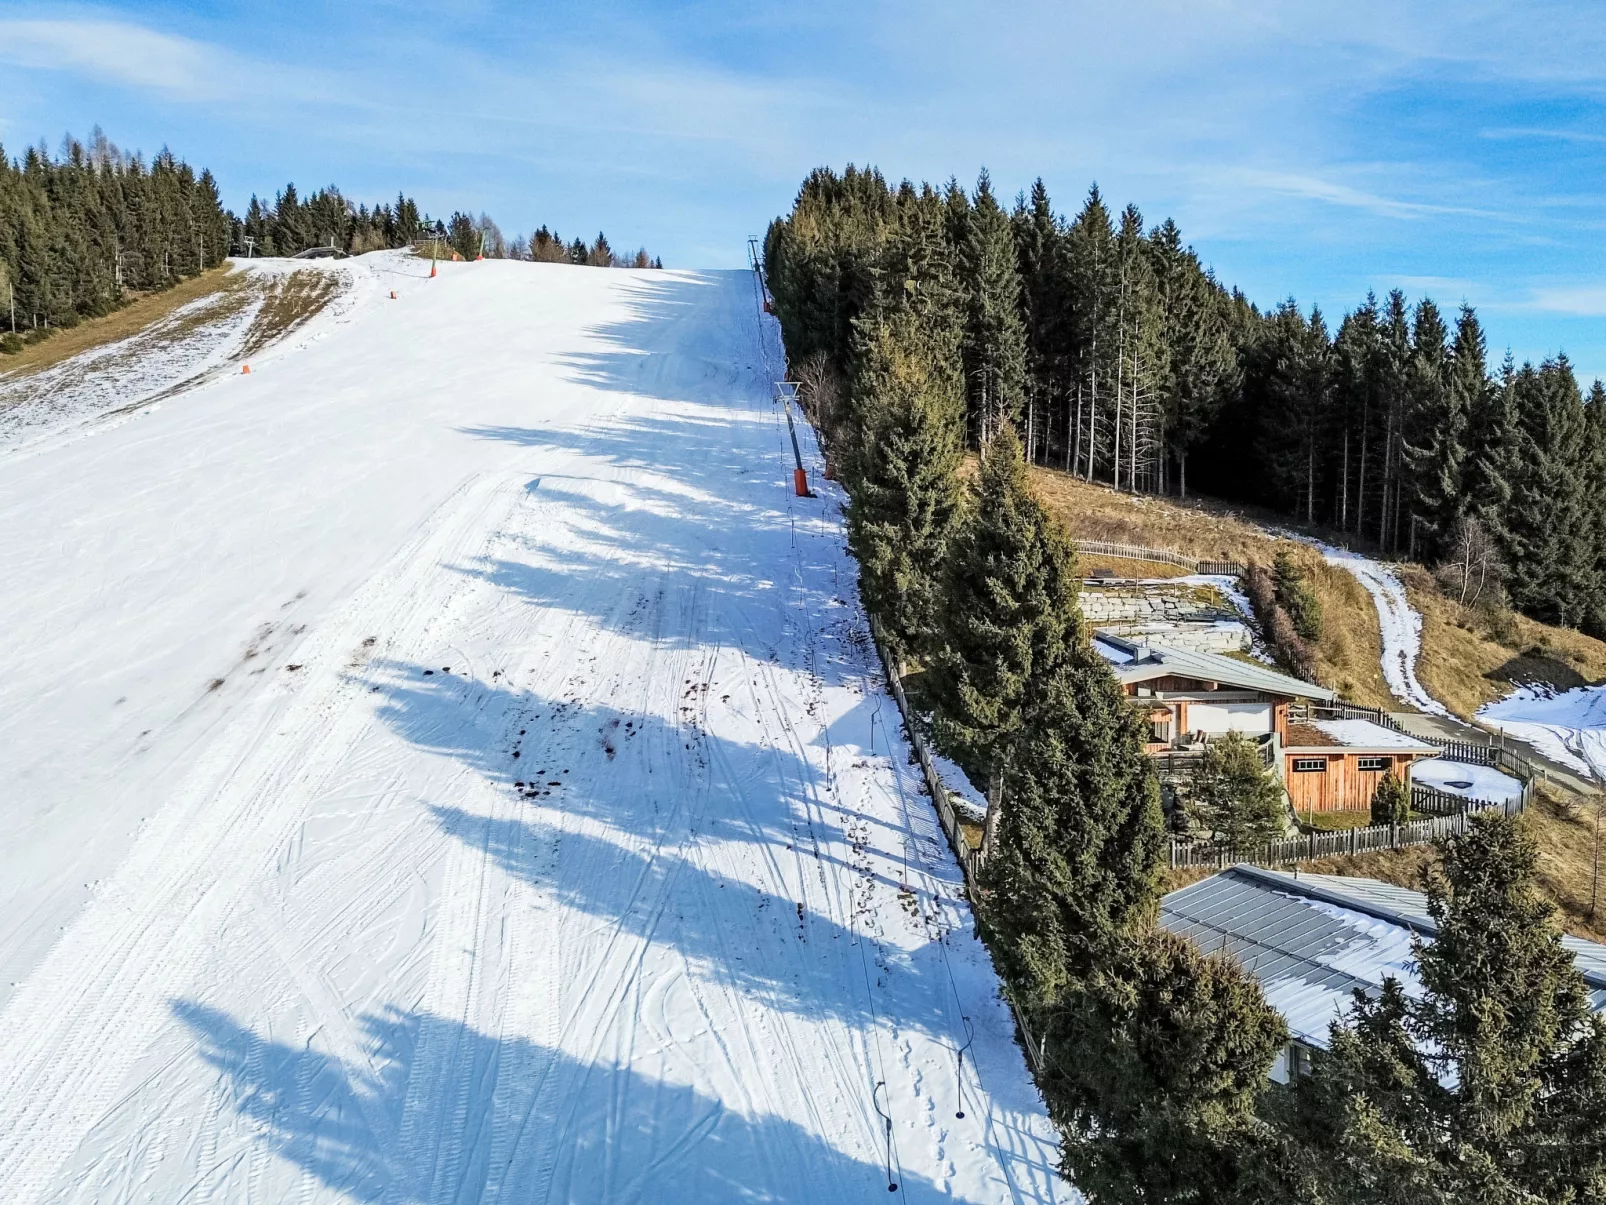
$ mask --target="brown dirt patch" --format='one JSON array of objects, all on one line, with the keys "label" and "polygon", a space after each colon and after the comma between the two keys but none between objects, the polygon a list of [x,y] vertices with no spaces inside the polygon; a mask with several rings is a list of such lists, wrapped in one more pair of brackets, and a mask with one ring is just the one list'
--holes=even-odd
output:
[{"label": "brown dirt patch", "polygon": [[321,270],[306,269],[291,272],[288,276],[274,278],[267,291],[262,307],[254,318],[241,349],[240,358],[247,358],[295,330],[323,309],[339,290],[340,280],[336,273]]}]

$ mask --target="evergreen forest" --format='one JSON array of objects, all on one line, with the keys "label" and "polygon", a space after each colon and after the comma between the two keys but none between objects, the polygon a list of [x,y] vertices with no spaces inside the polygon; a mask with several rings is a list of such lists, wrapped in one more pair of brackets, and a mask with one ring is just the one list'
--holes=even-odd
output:
[{"label": "evergreen forest", "polygon": [[1431,300],[1369,296],[1335,322],[1290,300],[1265,311],[1214,277],[1170,220],[1149,227],[1133,204],[1115,212],[1094,186],[1072,219],[1055,212],[1041,180],[1006,209],[984,173],[975,188],[890,185],[878,172],[850,167],[841,174],[822,168],[806,178],[791,214],[771,225],[765,257],[795,370],[825,371],[844,383],[861,370],[864,326],[917,291],[918,341],[957,339],[966,439],[974,447],[1004,420],[1018,428],[1028,460],[1122,489],[1186,497],[1191,491],[1268,508],[1340,540],[1431,565],[1449,561],[1472,519],[1499,558],[1512,605],[1538,620],[1606,635],[1606,490],[1606,392],[1598,382],[1583,393],[1565,356],[1490,370],[1484,332],[1470,306],[1448,315]]},{"label": "evergreen forest", "polygon": [[118,148],[97,126],[86,141],[68,137],[54,157],[44,145],[29,147],[15,160],[0,147],[0,308],[0,351],[18,349],[22,335],[34,338],[113,311],[134,294],[162,291],[233,256],[291,255],[325,245],[350,255],[437,239],[444,253],[612,267],[663,267],[646,249],[616,253],[604,235],[567,242],[544,226],[532,237],[506,240],[491,217],[457,212],[441,221],[421,212],[415,200],[399,194],[393,203],[354,204],[332,185],[301,197],[292,182],[267,203],[253,196],[243,218],[223,208],[217,182],[209,170],[197,171],[166,148],[149,160]]},{"label": "evergreen forest", "polygon": [[[848,496],[847,527],[863,598],[890,666],[900,669],[928,736],[987,790],[973,909],[1030,1049],[1036,1081],[1060,1134],[1062,1171],[1091,1202],[1365,1205],[1440,1202],[1606,1202],[1606,1032],[1536,883],[1538,849],[1521,822],[1490,811],[1445,842],[1427,897],[1439,937],[1414,949],[1421,992],[1362,995],[1292,1083],[1269,1078],[1289,1033],[1249,971],[1158,926],[1165,834],[1145,724],[1086,637],[1073,545],[1030,488],[1028,463],[1045,463],[1123,488],[1171,493],[1200,488],[1261,502],[1375,545],[1429,555],[1487,524],[1514,563],[1548,575],[1518,602],[1594,625],[1600,595],[1598,506],[1584,484],[1600,451],[1601,390],[1583,399],[1564,360],[1488,375],[1476,315],[1463,310],[1452,332],[1430,302],[1368,301],[1330,335],[1321,316],[1286,306],[1266,315],[1215,281],[1169,223],[1147,230],[1133,207],[1113,218],[1095,190],[1072,222],[1056,217],[1041,186],[1006,210],[984,173],[975,189],[889,186],[876,172],[813,172],[790,213],[769,228],[763,264],[798,395]],[[1258,758],[1228,746],[1198,788],[1207,806],[1262,778]],[[1263,588],[1309,627],[1318,621],[1285,571]]]}]

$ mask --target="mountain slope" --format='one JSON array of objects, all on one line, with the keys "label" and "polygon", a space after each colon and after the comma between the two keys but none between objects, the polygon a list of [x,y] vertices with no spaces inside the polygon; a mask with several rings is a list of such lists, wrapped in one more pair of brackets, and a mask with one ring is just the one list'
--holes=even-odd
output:
[{"label": "mountain slope", "polygon": [[1061,1200],[1072,1195],[1052,1172],[1056,1148],[928,802],[920,797],[865,628],[834,494],[802,501],[788,494],[790,446],[769,400],[763,341],[745,273],[615,272],[515,263],[428,266],[385,254],[350,262],[352,303],[338,324],[120,423],[0,463],[0,619],[16,650],[0,689],[1,742],[0,943],[0,1177],[15,1200],[837,1201],[887,1194],[888,1163],[904,1199]]}]

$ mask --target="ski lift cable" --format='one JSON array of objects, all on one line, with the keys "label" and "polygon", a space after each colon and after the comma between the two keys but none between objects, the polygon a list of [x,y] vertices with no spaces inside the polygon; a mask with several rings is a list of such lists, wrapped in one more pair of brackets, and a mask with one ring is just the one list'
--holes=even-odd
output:
[{"label": "ski lift cable", "polygon": [[[850,938],[859,951],[870,1021],[870,1047],[864,1054],[872,1057],[877,1079],[872,1089],[872,1104],[884,1122],[884,1137],[889,1192],[896,1192],[907,1198],[902,1183],[901,1163],[890,1113],[890,1090],[886,1086],[885,1058],[881,1047],[879,1014],[875,1004],[874,988],[865,949],[870,940],[868,934],[859,933],[856,912],[850,885],[848,903]],[[755,317],[761,353],[767,378],[773,382],[776,378],[771,366],[761,300]],[[793,517],[792,544],[795,558],[797,551],[794,505],[796,499],[789,491],[787,502],[789,516]],[[887,1090],[888,1111],[881,1109],[878,1093]],[[756,283],[761,283],[761,268],[755,257],[753,263]],[[801,622],[812,633],[813,627],[805,607]],[[828,750],[830,746],[828,724],[822,723],[822,734]],[[836,789],[835,779],[828,775],[827,789],[833,793]],[[776,415],[777,438],[784,440],[779,430],[780,415]],[[756,240],[750,240],[750,255],[754,254]],[[795,427],[791,437],[795,444]],[[795,567],[800,575],[801,565]]]},{"label": "ski lift cable", "polygon": [[[939,939],[938,943],[955,1008],[966,1031],[967,1041],[956,1049],[956,1072],[961,1093],[964,1073],[963,1054],[969,1050],[974,1039],[974,1025],[964,1008],[964,1004],[957,987],[957,981],[952,968],[946,941]],[[887,740],[888,756],[899,791],[900,801],[904,798],[902,786],[902,770],[896,757],[892,756],[893,744],[883,715],[884,699],[878,692],[875,715],[881,718],[882,731]],[[993,1137],[990,1112],[984,1125],[986,1146],[993,1150],[996,1158],[999,1152]],[[975,1079],[977,1092],[984,1093],[985,1089],[979,1066],[971,1059],[971,1075]],[[962,1105],[957,1113],[963,1114]]]}]

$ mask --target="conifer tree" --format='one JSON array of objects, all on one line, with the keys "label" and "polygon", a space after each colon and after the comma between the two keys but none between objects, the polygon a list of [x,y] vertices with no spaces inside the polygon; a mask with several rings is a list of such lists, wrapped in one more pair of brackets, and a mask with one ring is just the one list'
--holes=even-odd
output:
[{"label": "conifer tree", "polygon": [[1262,762],[1258,748],[1243,735],[1234,731],[1208,743],[1200,764],[1182,790],[1189,816],[1212,832],[1216,840],[1227,847],[1250,851],[1282,836],[1285,817],[1282,786],[1277,774]]},{"label": "conifer tree", "polygon": [[1295,1133],[1321,1156],[1331,1201],[1594,1201],[1606,1199],[1606,1028],[1591,1010],[1588,993],[1556,926],[1552,908],[1536,891],[1537,845],[1519,820],[1487,812],[1474,817],[1468,831],[1443,843],[1443,871],[1429,883],[1428,906],[1438,934],[1415,947],[1421,996],[1408,996],[1392,979],[1376,1000],[1357,992],[1350,1018],[1333,1026],[1329,1052],[1317,1052],[1311,1078],[1300,1086]]},{"label": "conifer tree", "polygon": [[[1464,307],[1460,325],[1474,328],[1457,335],[1457,343],[1477,341],[1477,353],[1469,347],[1465,358],[1479,357],[1476,365],[1465,364],[1460,353],[1446,348],[1447,332],[1436,305],[1425,299],[1417,305],[1407,383],[1407,432],[1405,440],[1405,465],[1408,475],[1409,520],[1408,555],[1415,560],[1429,561],[1442,551],[1464,512],[1463,465],[1466,455],[1467,400],[1483,377],[1481,338],[1470,310]],[[1469,366],[1475,369],[1475,378],[1463,375]]]},{"label": "conifer tree", "polygon": [[1378,783],[1370,802],[1370,817],[1372,825],[1400,825],[1408,822],[1410,817],[1410,799],[1403,782],[1389,770]]},{"label": "conifer tree", "polygon": [[1287,1200],[1264,1192],[1263,1151],[1275,1145],[1278,1136],[1257,1112],[1275,1056],[1288,1040],[1284,1020],[1266,1003],[1253,976],[1224,955],[1204,956],[1187,940],[1153,928],[1103,954],[1093,972],[1038,1015],[1047,1069],[1038,1081],[1051,1115],[1061,1129],[1063,1166],[1070,1179],[1093,1201],[1162,1203]]},{"label": "conifer tree", "polygon": [[950,552],[943,609],[943,651],[936,671],[942,705],[938,717],[938,738],[976,768],[985,768],[990,786],[984,847],[989,857],[996,846],[1012,739],[1020,729],[1028,701],[1074,655],[1080,635],[1073,553],[1060,527],[1049,519],[1031,491],[1018,438],[1008,423],[1001,425],[983,455],[977,499]]},{"label": "conifer tree", "polygon": [[959,274],[968,295],[968,317],[963,347],[967,394],[978,440],[984,444],[1003,423],[1018,425],[1023,415],[1026,353],[1025,332],[1021,316],[1021,284],[1010,221],[994,197],[986,171],[981,172],[973,202],[965,216]]},{"label": "conifer tree", "polygon": [[1591,483],[1584,481],[1585,414],[1574,375],[1564,356],[1537,368],[1525,364],[1512,378],[1510,390],[1517,419],[1517,436],[1512,463],[1512,488],[1502,516],[1503,549],[1510,572],[1508,587],[1516,607],[1543,621],[1576,627],[1585,617],[1594,585],[1595,554],[1588,544]]},{"label": "conifer tree", "polygon": [[849,540],[860,565],[860,586],[867,609],[879,616],[900,650],[924,650],[934,644],[938,597],[948,544],[961,499],[958,469],[963,452],[963,407],[955,341],[940,346],[929,337],[914,309],[905,307],[866,330],[854,388],[858,426],[848,460],[853,489],[848,514]]},{"label": "conifer tree", "polygon": [[1146,723],[1128,702],[1106,664],[1085,645],[1080,645],[1027,699],[1023,721],[1013,736],[997,850],[985,867],[991,896],[988,917],[1000,940],[1002,966],[1022,1002],[1046,1006],[1091,972],[1099,957],[1152,924],[1159,893],[1164,836],[1154,764],[1145,751]]}]

